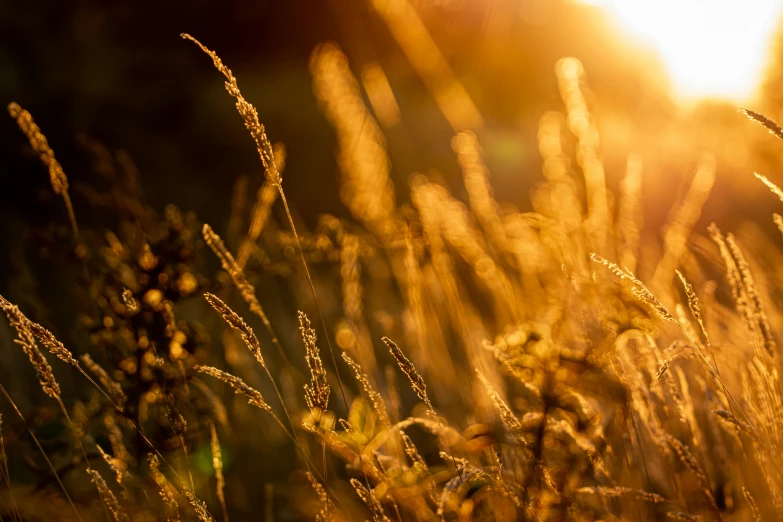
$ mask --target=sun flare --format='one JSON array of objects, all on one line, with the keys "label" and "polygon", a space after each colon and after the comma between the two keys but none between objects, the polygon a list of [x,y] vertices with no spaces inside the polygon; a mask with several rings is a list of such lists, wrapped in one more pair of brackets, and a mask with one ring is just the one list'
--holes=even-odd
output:
[{"label": "sun flare", "polygon": [[691,99],[709,97],[744,101],[753,95],[767,60],[769,48],[783,7],[781,0],[747,0],[740,2],[733,0],[584,0],[608,10],[621,24],[655,47],[668,68],[674,88],[680,96]]}]

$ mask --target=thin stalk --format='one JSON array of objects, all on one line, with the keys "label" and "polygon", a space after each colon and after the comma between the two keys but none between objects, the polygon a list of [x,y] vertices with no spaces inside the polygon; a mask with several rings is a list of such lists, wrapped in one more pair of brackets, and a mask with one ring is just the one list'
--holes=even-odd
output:
[{"label": "thin stalk", "polygon": [[69,219],[76,243],[78,244],[79,240],[79,228],[76,219],[75,214],[71,200],[68,193],[64,192],[62,195],[66,206]]},{"label": "thin stalk", "polygon": [[52,472],[57,482],[79,521],[83,522],[82,518],[57,472],[45,451],[29,425],[13,400],[8,393],[4,386],[0,383],[0,391],[15,411],[22,421],[22,422],[44,458],[48,466]]},{"label": "thin stalk", "polygon": [[333,362],[339,385],[342,399],[347,412],[349,409],[347,399],[339,369],[334,352],[330,337],[320,305],[314,283],[310,273],[297,231],[281,184],[279,182],[277,186],[287,217],[290,226],[296,242],[302,264],[312,293],[323,331],[324,331],[331,358]]},{"label": "thin stalk", "polygon": [[753,432],[754,436],[760,441],[767,451],[770,451],[766,446],[766,442],[760,436],[751,422],[728,389],[717,370],[712,366],[700,347],[699,344],[694,341],[688,333],[676,319],[672,320],[680,329],[691,344],[696,350],[698,354],[710,372],[716,377],[724,392],[740,413],[745,421]]},{"label": "thin stalk", "polygon": [[189,456],[184,438],[184,436],[180,434],[179,437],[185,458],[185,463],[186,469],[188,473],[191,486],[191,490],[195,491],[195,487],[192,473],[189,462]]},{"label": "thin stalk", "polygon": [[[63,414],[65,417],[72,431],[77,444],[84,460],[86,469],[89,471],[91,470],[90,463],[77,431],[63,402],[60,397],[57,397],[57,401]],[[102,502],[107,519],[111,522],[112,518],[108,508],[104,502]],[[101,495],[97,485],[93,481],[96,491]]]},{"label": "thin stalk", "polygon": [[[1,499],[0,500],[0,506],[2,506],[4,512],[9,512],[8,508],[5,503],[6,502]],[[5,522],[5,518],[1,515],[0,516],[0,522]],[[13,519],[16,520],[15,514],[13,513],[12,512]]]},{"label": "thin stalk", "polygon": [[[10,477],[10,473],[7,462],[7,456],[5,450],[5,440],[0,431],[0,455],[2,456],[3,463],[2,461],[3,478],[8,488],[14,510],[13,515],[14,520],[22,520],[21,514],[20,514],[16,500],[11,487]],[[2,418],[0,415],[0,430],[2,429]]]},{"label": "thin stalk", "polygon": [[[327,328],[314,285],[294,222],[280,180],[276,183],[286,214],[287,218],[296,242],[302,264],[310,287],[323,331],[324,331],[329,351],[338,380],[341,395],[346,412],[350,412],[341,376],[334,352],[329,331]],[[362,450],[358,454],[360,462],[360,467],[364,476],[366,487],[371,490],[368,477],[364,469]],[[324,482],[327,488],[329,485]]]},{"label": "thin stalk", "polygon": [[[314,473],[323,481],[326,488],[332,495],[340,506],[345,509],[339,498],[329,486],[324,475],[322,475],[314,465],[310,461],[299,442],[285,426],[277,415],[272,412],[269,412],[272,417],[289,439],[291,439],[297,448],[301,453],[309,472]],[[325,461],[325,441],[322,441],[324,452],[324,463]]]},{"label": "thin stalk", "polygon": [[[324,484],[328,484],[327,480],[328,476],[327,462],[326,447],[325,440],[322,440],[322,462],[324,473]],[[327,521],[331,520],[329,514],[329,504],[328,500],[325,504],[326,514],[326,519]]]}]

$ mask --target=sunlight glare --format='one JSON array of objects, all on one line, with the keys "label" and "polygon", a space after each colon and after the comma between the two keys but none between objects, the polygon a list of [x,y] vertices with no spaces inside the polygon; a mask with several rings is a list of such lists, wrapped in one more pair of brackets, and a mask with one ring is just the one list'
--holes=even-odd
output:
[{"label": "sunlight glare", "polygon": [[780,0],[582,0],[586,3],[601,6],[609,11],[626,27],[654,46],[668,68],[673,85],[678,94],[686,98],[712,97],[742,101],[753,95],[762,75],[771,42],[778,24],[783,4]]}]

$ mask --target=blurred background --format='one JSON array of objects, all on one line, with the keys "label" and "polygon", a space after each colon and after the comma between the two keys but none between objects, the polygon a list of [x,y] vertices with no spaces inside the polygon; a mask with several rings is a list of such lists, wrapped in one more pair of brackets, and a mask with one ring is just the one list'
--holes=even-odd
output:
[{"label": "blurred background", "polygon": [[[90,187],[102,182],[93,157],[97,146],[133,168],[148,205],[161,214],[169,203],[194,214],[220,232],[227,230],[238,181],[251,196],[263,183],[263,170],[251,140],[209,59],[178,35],[186,31],[217,52],[234,73],[246,98],[255,105],[272,141],[284,143],[288,152],[283,182],[294,217],[304,233],[315,229],[321,215],[351,217],[340,198],[337,136],[319,107],[310,70],[311,54],[320,43],[334,41],[346,55],[362,96],[385,136],[397,201],[409,203],[408,184],[413,173],[421,172],[462,198],[462,174],[450,141],[457,131],[473,130],[481,144],[498,202],[531,211],[530,192],[543,181],[538,124],[549,111],[565,112],[562,90],[568,67],[580,67],[581,86],[597,128],[608,190],[616,194],[630,156],[641,159],[645,245],[659,245],[672,208],[684,198],[700,160],[713,156],[716,166],[714,185],[694,229],[699,235],[712,220],[727,230],[741,230],[746,220],[773,234],[769,215],[780,204],[752,175],[758,171],[780,184],[783,147],[739,112],[743,106],[783,120],[783,3],[775,0],[718,1],[696,0],[413,0],[93,1],[0,0],[0,103],[17,102],[33,114],[69,178],[72,196],[82,228],[112,228],[104,212],[92,205]],[[58,325],[71,325],[74,312],[63,297],[60,257],[37,238],[40,230],[68,220],[43,168],[11,117],[0,117],[0,293],[36,309],[35,319]],[[282,329],[297,334],[290,303],[269,315]],[[259,481],[278,475],[275,466],[260,471]],[[61,326],[65,337],[79,338],[68,326]],[[275,292],[274,287],[258,285],[261,292]]]},{"label": "blurred background", "polygon": [[[86,158],[77,138],[82,135],[101,141],[110,151],[125,150],[137,165],[144,190],[155,208],[173,202],[216,224],[225,219],[234,181],[244,174],[259,182],[258,160],[210,63],[177,36],[186,30],[217,51],[236,74],[247,97],[256,105],[273,141],[283,141],[289,149],[287,189],[301,218],[312,224],[317,213],[346,214],[338,200],[334,134],[317,108],[307,62],[317,43],[332,40],[342,47],[356,76],[370,78],[363,86],[370,105],[390,87],[396,109],[382,124],[391,148],[393,181],[403,187],[411,172],[436,170],[447,185],[460,176],[448,141],[454,132],[428,86],[388,22],[373,3],[342,0],[272,2],[268,1],[60,2],[3,0],[0,4],[0,100],[17,102],[34,114],[73,183],[86,182]],[[710,219],[729,214],[726,205],[740,205],[742,214],[759,208],[762,188],[748,181],[755,169],[772,176],[779,157],[769,138],[753,131],[736,108],[747,105],[775,118],[781,111],[777,33],[780,5],[773,0],[754,0],[739,7],[733,2],[629,2],[606,0],[435,0],[410,3],[482,120],[475,121],[500,198],[525,208],[529,187],[540,179],[541,163],[535,140],[538,121],[546,111],[563,109],[554,67],[558,59],[572,55],[581,61],[600,132],[609,188],[616,188],[629,153],[640,154],[644,162],[646,204],[660,208],[659,217],[664,219],[673,190],[689,177],[700,154],[715,153],[719,163],[716,185],[704,213]],[[52,207],[39,204],[48,179],[25,152],[26,144],[11,118],[0,122],[3,183],[2,199],[3,225],[17,219],[46,218]]]}]

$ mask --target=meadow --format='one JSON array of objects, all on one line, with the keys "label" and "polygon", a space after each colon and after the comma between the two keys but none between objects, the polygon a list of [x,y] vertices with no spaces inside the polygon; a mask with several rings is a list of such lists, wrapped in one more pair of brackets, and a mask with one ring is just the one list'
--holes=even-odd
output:
[{"label": "meadow", "polygon": [[[655,211],[668,217],[660,233],[645,228],[644,160],[628,153],[619,184],[610,187],[602,155],[603,142],[582,62],[562,57],[553,70],[562,109],[541,113],[535,135],[542,168],[530,192],[530,210],[520,210],[496,195],[477,127],[483,118],[447,67],[419,40],[407,53],[454,132],[448,139],[462,175],[457,191],[430,173],[412,172],[406,185],[394,184],[385,132],[400,115],[382,71],[357,79],[343,50],[330,41],[315,48],[309,61],[314,97],[336,136],[339,197],[351,218],[321,214],[315,227],[304,226],[285,190],[298,180],[286,176],[287,149],[240,90],[241,82],[217,53],[186,33],[181,35],[197,59],[209,60],[250,139],[264,174],[255,187],[245,177],[236,183],[224,231],[171,204],[160,211],[146,203],[131,159],[87,141],[100,181],[73,197],[67,173],[30,113],[13,101],[7,109],[49,177],[59,219],[30,237],[63,271],[22,303],[0,297],[8,328],[0,335],[17,387],[1,382],[0,516],[4,520],[266,520],[544,520],[776,520],[783,511],[783,400],[777,343],[783,323],[780,235],[783,217],[773,213],[770,225],[744,226],[742,235],[699,221],[723,159],[702,153],[677,197]],[[744,110],[757,138],[783,148],[783,129],[759,112]],[[72,309],[73,329],[66,344],[44,308],[57,300]],[[768,188],[764,205],[783,195],[770,176],[748,172],[745,182]],[[402,11],[386,19],[402,46],[414,21]],[[98,212],[108,216],[103,226],[85,226],[79,215]],[[44,176],[30,157],[30,172]]]}]

